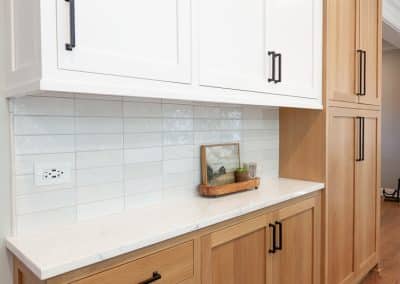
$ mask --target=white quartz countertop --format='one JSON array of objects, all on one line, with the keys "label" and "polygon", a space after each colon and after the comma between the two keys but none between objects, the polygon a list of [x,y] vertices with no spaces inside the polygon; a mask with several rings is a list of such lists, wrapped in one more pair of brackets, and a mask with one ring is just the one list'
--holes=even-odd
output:
[{"label": "white quartz countertop", "polygon": [[6,238],[7,248],[19,258],[38,277],[43,280],[117,256],[202,228],[267,207],[323,189],[325,184],[297,180],[276,178],[264,182],[259,189],[217,198],[206,198],[195,196],[175,199],[171,198],[160,203],[142,208],[133,209],[122,214],[110,216],[62,228],[58,230],[41,232],[41,234],[17,236]]}]

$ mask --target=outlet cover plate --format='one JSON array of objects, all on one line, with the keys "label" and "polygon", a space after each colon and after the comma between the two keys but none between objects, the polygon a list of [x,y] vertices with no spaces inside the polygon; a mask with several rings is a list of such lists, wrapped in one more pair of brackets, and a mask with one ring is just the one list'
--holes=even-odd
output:
[{"label": "outlet cover plate", "polygon": [[35,173],[34,171],[35,179],[35,186],[48,186],[55,185],[70,184],[72,181],[72,163],[43,163],[37,162],[39,163],[35,163]]}]

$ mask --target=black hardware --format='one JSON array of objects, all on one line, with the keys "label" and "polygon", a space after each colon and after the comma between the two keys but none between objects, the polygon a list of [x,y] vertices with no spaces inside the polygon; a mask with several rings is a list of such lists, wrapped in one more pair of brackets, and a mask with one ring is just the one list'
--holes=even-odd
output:
[{"label": "black hardware", "polygon": [[361,152],[361,161],[365,161],[365,117],[363,117],[361,118],[362,130],[362,135]]},{"label": "black hardware", "polygon": [[269,249],[269,253],[275,253],[276,251],[276,226],[273,224],[269,224],[269,228],[272,228],[272,249]]},{"label": "black hardware", "polygon": [[358,145],[357,154],[358,156],[356,160],[358,162],[362,161],[362,156],[361,151],[362,151],[361,147],[362,141],[362,136],[361,132],[362,127],[361,122],[361,117],[356,117],[356,118],[358,124],[357,129],[358,127]]},{"label": "black hardware", "polygon": [[70,8],[69,17],[70,15],[69,23],[70,21],[70,43],[66,43],[66,50],[71,51],[76,47],[75,28],[75,0],[66,0],[64,1],[69,2]]},{"label": "black hardware", "polygon": [[272,56],[272,78],[268,78],[268,82],[273,82],[277,81],[275,79],[275,67],[276,69],[275,63],[275,59],[276,53],[272,51],[269,51],[268,54],[268,56]]},{"label": "black hardware", "polygon": [[283,227],[282,223],[277,221],[276,223],[275,221],[276,226],[277,224],[279,228],[279,245],[274,248],[277,250],[282,250],[283,245],[282,240],[282,233],[283,235],[282,231]]},{"label": "black hardware", "polygon": [[364,67],[363,74],[363,91],[362,96],[366,96],[366,83],[367,77],[366,79],[367,68],[366,70],[367,66],[367,52],[365,51],[363,51],[363,63]]},{"label": "black hardware", "polygon": [[356,51],[359,55],[359,89],[357,93],[358,96],[363,96],[364,94],[364,82],[363,84],[364,78],[364,69],[363,67],[364,51],[360,49]]},{"label": "black hardware", "polygon": [[279,62],[278,65],[279,71],[278,69],[279,79],[274,81],[276,83],[278,83],[282,82],[282,54],[279,53],[274,56],[277,57],[279,61],[277,62]]},{"label": "black hardware", "polygon": [[154,271],[152,277],[147,280],[144,281],[139,283],[140,284],[147,284],[152,283],[156,281],[161,279],[162,278],[160,273],[159,275],[159,273],[155,271],[155,273]]}]

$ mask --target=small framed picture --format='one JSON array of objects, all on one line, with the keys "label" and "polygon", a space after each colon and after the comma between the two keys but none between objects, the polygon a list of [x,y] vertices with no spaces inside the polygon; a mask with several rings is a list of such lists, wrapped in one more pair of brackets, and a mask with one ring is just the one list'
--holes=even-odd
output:
[{"label": "small framed picture", "polygon": [[202,181],[203,185],[217,186],[234,183],[235,181],[235,172],[240,166],[240,154],[239,143],[233,143],[231,144],[203,145],[201,147],[201,161]]}]

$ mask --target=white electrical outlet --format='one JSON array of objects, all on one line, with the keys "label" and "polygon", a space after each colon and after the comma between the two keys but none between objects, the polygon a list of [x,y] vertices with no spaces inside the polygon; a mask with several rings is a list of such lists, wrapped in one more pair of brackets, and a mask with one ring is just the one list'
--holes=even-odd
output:
[{"label": "white electrical outlet", "polygon": [[50,164],[46,163],[35,163],[35,186],[43,186],[56,185],[67,184],[71,183],[71,179],[72,165],[69,163],[54,163]]}]

